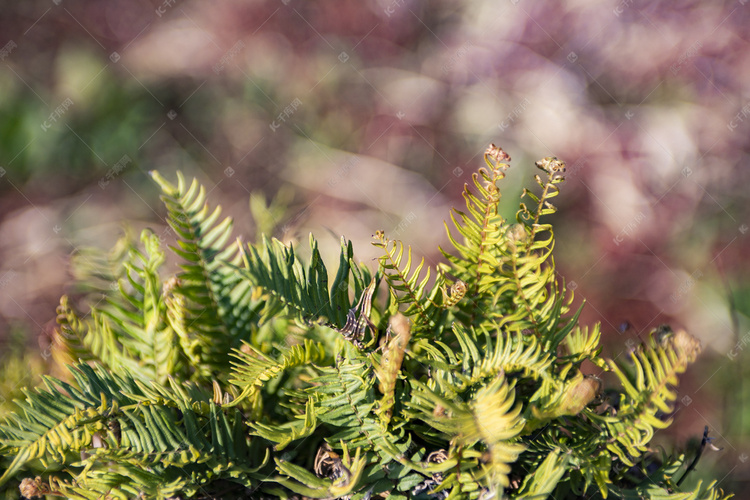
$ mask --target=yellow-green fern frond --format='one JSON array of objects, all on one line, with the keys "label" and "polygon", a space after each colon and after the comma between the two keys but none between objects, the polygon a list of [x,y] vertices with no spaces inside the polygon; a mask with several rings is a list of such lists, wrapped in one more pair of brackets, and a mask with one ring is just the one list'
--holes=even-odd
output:
[{"label": "yellow-green fern frond", "polygon": [[396,240],[389,240],[382,231],[377,231],[373,245],[383,250],[384,255],[379,258],[380,267],[391,291],[392,296],[397,304],[406,304],[403,314],[414,318],[416,333],[421,333],[423,328],[434,324],[436,314],[441,312],[435,301],[441,296],[444,282],[443,276],[438,274],[430,292],[426,291],[430,282],[431,270],[429,266],[425,267],[424,257],[417,263],[413,260],[411,248]]},{"label": "yellow-green fern frond", "polygon": [[525,449],[524,445],[519,443],[518,439],[524,426],[524,421],[521,416],[522,406],[514,403],[515,397],[513,389],[501,375],[478,391],[470,401],[465,403],[459,400],[447,400],[418,382],[413,382],[415,390],[412,395],[412,400],[408,405],[412,410],[412,415],[428,424],[450,440],[454,439],[469,447],[482,443],[486,448],[489,455],[486,461],[491,483],[507,487],[509,483],[508,477],[511,465]]},{"label": "yellow-green fern frond", "polygon": [[[172,380],[171,387],[160,387],[155,381],[149,384],[139,383],[132,377],[120,377],[81,363],[73,369],[74,385],[49,378],[45,379],[46,389],[26,392],[26,400],[16,402],[19,410],[0,426],[0,436],[15,456],[0,480],[0,486],[21,471],[33,476],[58,470],[64,466],[73,481],[62,483],[49,483],[52,488],[63,488],[73,498],[89,498],[83,491],[98,492],[105,484],[113,497],[130,498],[137,490],[157,492],[173,481],[184,491],[197,488],[205,480],[231,477],[248,486],[254,484],[253,474],[265,463],[263,450],[251,445],[244,430],[242,414],[235,409],[225,410],[210,402],[210,395],[194,386],[178,387]],[[185,468],[203,464],[191,473]],[[160,474],[160,480],[152,474]]]},{"label": "yellow-green fern frond", "polygon": [[[182,305],[186,322],[191,326],[190,332],[182,333],[194,339],[203,347],[199,353],[201,360],[201,376],[211,377],[213,373],[222,374],[228,371],[225,354],[244,340],[248,340],[254,323],[259,319],[253,308],[250,284],[242,280],[234,267],[240,263],[240,249],[232,239],[232,219],[227,217],[220,221],[221,207],[212,209],[208,206],[205,188],[194,178],[189,186],[179,172],[177,185],[172,184],[155,171],[152,176],[162,190],[161,198],[167,207],[167,221],[176,238],[176,245],[170,249],[183,259],[179,280],[171,292],[184,296]],[[180,325],[172,325],[177,330]]]},{"label": "yellow-green fern frond", "polygon": [[326,355],[322,344],[306,339],[302,345],[295,345],[290,348],[281,350],[281,354],[278,359],[274,359],[264,354],[257,348],[245,343],[242,348],[231,353],[237,360],[232,362],[233,367],[230,382],[242,391],[240,395],[229,406],[235,406],[248,398],[254,406],[259,403],[253,399],[268,382],[286,370],[299,366],[303,366],[322,361]]},{"label": "yellow-green fern frond", "polygon": [[[62,297],[58,312],[57,348],[52,352],[58,361],[68,363],[79,360],[101,363],[105,366],[127,366],[135,376],[163,381],[180,368],[180,352],[175,333],[168,323],[162,293],[162,284],[159,271],[165,259],[158,237],[149,230],[144,230],[141,235],[141,248],[133,243],[127,245],[117,244],[127,248],[126,255],[107,260],[113,268],[117,267],[121,273],[118,277],[110,273],[109,278],[116,278],[105,295],[87,296],[89,302],[96,301],[87,315],[82,317],[74,311],[67,297]],[[86,273],[94,273],[93,266],[89,261]],[[102,263],[100,272],[101,277],[105,275],[106,268]],[[93,252],[87,252],[88,257],[94,259]]]},{"label": "yellow-green fern frond", "polygon": [[611,437],[606,446],[623,462],[632,466],[635,460],[648,449],[648,444],[656,429],[664,429],[670,425],[672,419],[661,416],[671,413],[677,394],[678,375],[684,372],[700,350],[700,343],[683,330],[675,333],[658,329],[651,333],[648,341],[636,349],[629,358],[633,366],[624,366],[609,360],[609,366],[619,380],[624,390],[619,396],[619,406],[616,416],[592,416],[604,426]]}]

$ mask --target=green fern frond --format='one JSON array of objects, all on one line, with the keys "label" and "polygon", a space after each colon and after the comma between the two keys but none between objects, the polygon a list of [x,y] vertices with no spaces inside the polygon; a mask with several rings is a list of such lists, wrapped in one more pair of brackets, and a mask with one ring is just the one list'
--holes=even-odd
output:
[{"label": "green fern frond", "polygon": [[563,359],[574,364],[579,364],[585,360],[590,360],[601,368],[606,368],[606,363],[598,357],[602,349],[600,344],[601,338],[601,330],[599,324],[595,324],[589,332],[589,327],[581,327],[577,326],[565,339],[564,344],[567,354]]},{"label": "green fern frond", "polygon": [[197,354],[201,360],[199,367],[202,376],[210,377],[214,374],[226,373],[228,367],[225,354],[231,349],[239,346],[242,340],[248,340],[254,323],[258,319],[252,305],[250,284],[242,280],[234,267],[240,263],[240,248],[233,242],[229,243],[232,235],[232,219],[228,217],[218,222],[221,214],[220,206],[211,211],[206,200],[206,190],[194,178],[189,187],[179,172],[177,186],[173,185],[156,172],[151,172],[152,177],[162,189],[161,197],[167,208],[167,221],[177,237],[177,246],[170,249],[183,259],[182,270],[171,293],[183,296],[181,308],[182,321],[175,321],[170,324],[182,339],[193,338],[203,347]]},{"label": "green fern frond", "polygon": [[242,255],[244,266],[240,274],[256,286],[261,287],[266,295],[266,304],[262,312],[261,321],[266,321],[270,318],[279,316],[282,312],[305,323],[318,322],[340,328],[345,325],[348,311],[351,307],[349,296],[349,281],[353,281],[355,293],[361,293],[370,279],[369,273],[354,263],[352,245],[342,239],[339,266],[336,276],[329,290],[328,272],[319,252],[317,242],[310,234],[310,245],[311,257],[308,265],[304,267],[292,246],[288,247],[276,239],[270,241],[264,237],[259,246],[249,245]]},{"label": "green fern frond", "polygon": [[[485,340],[482,351],[483,355],[475,359],[471,359],[471,363],[467,366],[467,358],[464,358],[464,367],[473,367],[472,381],[477,381],[482,378],[495,376],[501,374],[522,373],[524,377],[539,379],[551,378],[551,368],[554,362],[553,357],[544,351],[540,343],[533,338],[526,337],[520,332],[504,335],[498,330],[493,337],[485,330],[483,333]],[[460,325],[454,324],[454,330],[457,338],[466,346],[464,352],[477,352],[476,348],[471,349],[468,344],[476,339],[475,335],[470,336]]]},{"label": "green fern frond", "polygon": [[304,468],[290,462],[277,460],[277,470],[284,475],[273,479],[295,492],[310,498],[339,498],[351,494],[357,487],[363,474],[366,461],[361,455],[361,451],[358,447],[354,457],[350,457],[347,449],[345,446],[343,458],[339,466],[341,476],[333,480],[319,478]]},{"label": "green fern frond", "polygon": [[539,343],[532,337],[526,337],[521,332],[505,335],[498,331],[493,335],[484,329],[478,337],[474,329],[467,329],[458,323],[453,323],[453,332],[460,349],[455,350],[442,342],[419,341],[411,348],[418,353],[413,358],[420,364],[431,367],[430,388],[438,387],[442,395],[448,398],[458,397],[466,391],[474,387],[480,386],[500,375],[508,375],[519,376],[538,383],[544,380],[555,383],[555,387],[562,387],[562,382],[556,382],[555,374],[554,357],[544,353]]},{"label": "green fern frond", "polygon": [[[154,381],[147,385],[131,377],[119,377],[82,363],[73,368],[74,386],[49,377],[45,379],[46,390],[27,392],[25,401],[16,401],[20,412],[13,415],[0,427],[16,457],[0,479],[0,486],[23,469],[37,470],[41,466],[48,472],[64,466],[74,479],[68,484],[72,492],[99,484],[112,486],[112,494],[130,498],[133,486],[138,485],[139,473],[149,478],[141,487],[145,490],[152,489],[157,482],[152,474],[161,472],[165,478],[182,478],[181,488],[198,487],[201,483],[195,480],[229,478],[249,488],[254,482],[253,475],[264,462],[256,458],[257,449],[249,446],[241,413],[233,409],[225,411],[210,401],[208,395],[195,388],[180,387],[170,378],[171,389],[159,387]],[[126,470],[131,474],[126,487],[119,478]],[[192,474],[184,468],[202,464]],[[113,468],[112,461],[122,465]]]},{"label": "green fern frond", "polygon": [[420,383],[413,380],[412,402],[407,403],[414,418],[419,418],[450,439],[455,439],[469,447],[481,442],[486,446],[489,453],[488,466],[492,477],[491,483],[507,487],[509,483],[508,477],[510,466],[524,450],[525,446],[516,442],[524,426],[524,420],[520,415],[523,407],[519,404],[514,406],[515,397],[513,389],[502,377],[498,377],[484,388],[480,389],[469,404],[456,400],[447,400]]},{"label": "green fern frond", "polygon": [[111,249],[107,251],[93,247],[82,247],[76,250],[71,259],[71,272],[77,283],[76,289],[95,302],[108,295],[117,287],[117,282],[125,276],[126,270],[125,262],[132,258],[131,251],[137,247],[137,237],[133,235],[130,229],[126,226],[122,235]]},{"label": "green fern frond", "polygon": [[[543,164],[550,173],[547,182],[535,176],[542,189],[540,197],[525,189],[524,195],[530,197],[538,206],[530,210],[523,202],[517,216],[519,223],[511,224],[498,214],[500,194],[497,184],[505,175],[510,157],[492,144],[485,153],[485,161],[490,170],[481,169],[473,175],[474,193],[467,184],[463,190],[467,211],[452,210],[451,217],[456,229],[463,237],[463,242],[459,242],[446,224],[448,236],[458,255],[440,249],[450,265],[442,265],[441,269],[466,284],[469,300],[460,305],[461,312],[459,316],[467,325],[478,326],[476,318],[496,318],[504,331],[521,331],[535,334],[543,343],[546,350],[553,351],[575,326],[580,309],[571,319],[565,317],[573,297],[568,295],[565,286],[557,283],[554,265],[551,255],[554,241],[550,225],[540,223],[540,217],[556,211],[548,200],[558,194],[557,184],[562,180],[558,172],[564,168],[564,163],[550,159]],[[542,234],[547,234],[546,238],[538,238]]]},{"label": "green fern frond", "polygon": [[489,151],[485,153],[485,161],[490,171],[482,168],[471,177],[478,195],[474,194],[467,183],[464,188],[463,196],[467,207],[467,213],[454,208],[451,213],[451,218],[457,231],[464,238],[463,242],[459,242],[453,234],[447,224],[445,226],[449,240],[458,252],[456,256],[440,248],[451,266],[443,265],[441,268],[466,284],[468,297],[472,299],[461,307],[469,324],[473,325],[478,313],[490,312],[491,301],[485,299],[487,290],[496,288],[497,281],[493,276],[494,270],[503,265],[502,248],[505,244],[504,237],[507,229],[505,221],[498,213],[498,207],[501,196],[496,183],[505,177],[505,171],[508,167],[507,163],[492,163]]},{"label": "green fern frond", "polygon": [[547,498],[552,495],[568,468],[569,457],[561,453],[561,449],[553,449],[546,457],[543,461],[534,468],[534,474],[528,475],[519,491],[519,498],[533,499],[538,498],[540,499]]},{"label": "green fern frond", "polygon": [[[108,367],[125,366],[140,378],[164,381],[167,375],[174,374],[179,366],[180,351],[173,331],[167,323],[161,292],[162,285],[159,270],[166,257],[161,250],[158,237],[148,230],[144,230],[141,235],[142,252],[135,244],[127,244],[127,255],[118,257],[114,263],[109,259],[110,265],[118,267],[121,273],[116,282],[116,289],[110,289],[108,295],[100,297],[86,318],[81,318],[72,308],[67,297],[63,297],[58,308],[58,328],[56,341],[61,348],[54,351],[57,360],[69,363],[79,360],[99,362]],[[90,260],[88,272],[93,272]],[[88,252],[89,258],[93,258],[93,252]]]},{"label": "green fern frond", "polygon": [[228,406],[233,406],[250,399],[252,407],[261,404],[256,398],[268,381],[278,376],[284,371],[293,368],[323,361],[325,357],[325,350],[322,344],[305,339],[303,345],[296,345],[286,349],[282,349],[278,360],[273,359],[263,353],[258,349],[249,344],[244,344],[242,349],[236,350],[231,354],[237,359],[232,362],[233,368],[229,382],[238,387],[243,392]]},{"label": "green fern frond", "polygon": [[[544,181],[538,174],[533,177],[542,190],[540,197],[536,195],[531,191],[525,188],[523,195],[532,200],[537,206],[530,208],[523,202],[517,214],[517,221],[532,229],[527,240],[530,244],[526,251],[545,250],[551,252],[553,240],[553,236],[551,232],[552,226],[548,224],[540,224],[540,218],[545,215],[549,215],[554,213],[558,210],[548,201],[559,194],[559,188],[556,186],[564,181],[565,163],[554,157],[547,157],[534,164],[548,175]],[[537,239],[536,236],[542,232],[550,232],[549,236],[545,239]]]},{"label": "green fern frond", "polygon": [[[524,202],[511,223],[499,215],[500,188],[510,157],[493,145],[485,153],[486,165],[464,189],[465,211],[454,210],[449,238],[455,249],[433,273],[407,246],[378,232],[376,245],[383,250],[377,272],[355,262],[352,244],[343,239],[332,284],[314,238],[310,238],[310,259],[303,259],[300,250],[261,236],[253,246],[231,243],[231,221],[208,207],[204,188],[179,176],[176,187],[154,173],[162,191],[181,264],[178,275],[161,276],[166,256],[158,237],[144,230],[140,244],[125,238],[109,256],[81,252],[81,274],[93,284],[72,301],[64,297],[58,310],[60,350],[72,366],[72,381],[44,378],[42,388],[28,391],[0,421],[0,494],[19,486],[26,497],[45,495],[81,499],[250,497],[380,499],[603,498],[723,500],[726,496],[714,483],[680,487],[689,470],[684,457],[653,454],[652,435],[671,423],[678,376],[695,360],[700,345],[686,333],[659,329],[623,363],[602,357],[601,328],[581,327],[564,281],[558,280],[553,257],[554,233],[545,218],[553,213],[564,163],[550,156],[537,164],[547,174],[534,177],[540,189],[524,192]],[[603,390],[603,381],[588,372],[593,367],[612,372],[620,386]],[[261,199],[254,197],[254,212],[265,209]]]},{"label": "green fern frond", "polygon": [[717,482],[713,481],[706,485],[702,481],[698,481],[694,488],[689,491],[679,492],[675,484],[674,478],[684,465],[685,459],[684,454],[671,458],[663,452],[660,459],[664,464],[647,474],[646,469],[643,465],[636,471],[634,467],[631,474],[625,474],[630,481],[628,487],[614,485],[610,487],[612,497],[633,500],[639,500],[643,498],[658,500],[722,500],[729,499],[733,495],[727,495],[717,486]]},{"label": "green fern frond", "polygon": [[364,429],[365,421],[369,419],[374,420],[373,410],[376,404],[374,389],[372,365],[364,358],[354,360],[345,360],[336,366],[320,368],[321,375],[311,380],[311,386],[306,390],[315,398],[316,406],[320,409],[318,416],[321,421],[344,433],[344,435],[334,435],[333,439],[337,440],[347,437],[346,442],[353,446],[361,446],[359,440],[367,440]]},{"label": "green fern frond", "polygon": [[677,375],[684,372],[700,350],[700,344],[682,330],[675,333],[657,330],[651,333],[648,342],[638,347],[631,355],[632,368],[629,369],[610,360],[608,364],[619,380],[624,390],[619,396],[620,403],[617,412],[617,417],[593,416],[594,420],[604,425],[611,437],[606,446],[624,463],[632,466],[635,460],[646,451],[655,429],[664,429],[670,425],[672,419],[663,419],[659,414],[670,414],[673,408],[672,403],[676,398]]},{"label": "green fern frond", "polygon": [[312,398],[309,398],[304,415],[301,416],[300,420],[274,425],[269,425],[258,422],[251,422],[249,424],[258,436],[275,443],[274,450],[280,451],[287,447],[293,441],[311,436],[317,427],[317,422],[314,404]]},{"label": "green fern frond", "polygon": [[[416,334],[420,333],[423,328],[435,326],[435,316],[442,311],[436,303],[443,294],[444,277],[438,273],[430,292],[426,293],[432,271],[428,265],[425,271],[425,261],[423,257],[416,266],[413,260],[411,247],[406,247],[398,240],[389,240],[382,231],[377,231],[373,245],[381,249],[385,254],[379,258],[380,268],[388,284],[396,304],[406,304],[406,309],[402,312],[406,316],[414,316]],[[437,336],[437,332],[433,332],[433,336]],[[404,252],[407,253],[404,261]]]}]

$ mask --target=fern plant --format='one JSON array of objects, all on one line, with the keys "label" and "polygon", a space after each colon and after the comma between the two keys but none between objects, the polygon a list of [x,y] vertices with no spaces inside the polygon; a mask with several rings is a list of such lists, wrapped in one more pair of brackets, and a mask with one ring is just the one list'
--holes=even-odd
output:
[{"label": "fern plant", "polygon": [[[527,498],[728,499],[713,483],[681,488],[690,457],[659,452],[649,445],[655,431],[669,426],[678,377],[696,357],[700,345],[684,331],[658,330],[620,362],[601,356],[599,324],[589,328],[578,325],[579,310],[571,311],[573,295],[555,272],[553,227],[546,222],[566,167],[553,156],[538,162],[537,191],[526,190],[515,221],[499,215],[500,184],[511,158],[498,147],[489,146],[482,167],[464,189],[465,209],[451,211],[445,262],[432,269],[406,245],[377,230],[373,243],[383,252],[375,271],[355,262],[352,244],[342,239],[338,265],[332,274],[323,262],[315,239],[310,237],[310,259],[304,263],[295,248],[264,237],[251,245],[232,238],[232,221],[209,207],[203,187],[179,176],[176,186],[154,172],[177,243],[167,249],[158,236],[146,229],[138,242],[126,237],[108,254],[82,254],[77,270],[89,287],[76,301],[63,296],[59,308],[55,356],[71,370],[68,381],[45,377],[42,386],[29,390],[0,423],[0,490],[12,497],[18,489],[27,498],[56,496],[76,499],[177,498]],[[169,277],[162,268],[169,250],[180,262],[180,271]],[[591,367],[599,375],[607,371],[619,382],[605,391]]]}]

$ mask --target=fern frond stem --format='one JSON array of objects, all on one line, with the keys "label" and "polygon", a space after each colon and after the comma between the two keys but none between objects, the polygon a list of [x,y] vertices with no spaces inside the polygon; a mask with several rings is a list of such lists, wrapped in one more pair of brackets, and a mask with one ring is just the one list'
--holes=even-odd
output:
[{"label": "fern frond stem", "polygon": [[[485,212],[481,234],[481,241],[478,252],[474,288],[472,295],[472,297],[478,296],[481,276],[481,267],[486,246],[486,240],[489,217],[492,210],[492,205],[488,203]],[[473,304],[470,324],[473,324],[476,316],[476,301],[472,301]]]},{"label": "fern frond stem", "polygon": [[[346,394],[348,403],[350,407],[354,413],[354,415],[357,420],[360,427],[366,433],[364,430],[364,423],[360,417],[359,417],[357,409],[352,400],[349,394],[348,388],[342,373],[337,362],[334,366],[339,376],[339,380],[340,380],[343,387],[344,394]],[[367,435],[369,443],[374,446],[374,444]]]},{"label": "fern frond stem", "polygon": [[373,451],[378,457],[378,458],[381,463],[381,467],[387,474],[388,470],[384,464],[383,466],[384,457],[378,452],[378,448],[365,426],[364,422],[359,416],[357,407],[352,400],[344,377],[339,368],[338,362],[334,366],[339,375],[339,379],[341,382],[343,390],[346,395],[348,403],[353,412],[354,415],[357,420],[360,430],[367,440]]},{"label": "fern frond stem", "polygon": [[687,468],[685,472],[681,478],[677,481],[676,485],[679,487],[684,480],[687,476],[696,466],[709,439],[708,437],[709,427],[705,426],[702,440],[699,448],[693,460]]},{"label": "fern frond stem", "polygon": [[[661,377],[657,384],[648,387],[649,398],[630,407],[628,413],[623,415],[627,419],[631,414],[636,416],[629,424],[627,428],[615,434],[611,434],[607,442],[612,443],[617,442],[628,435],[628,428],[634,428],[639,429],[644,421],[644,415],[648,417],[648,408],[657,406],[653,401],[658,400],[659,396],[666,390],[671,383],[670,378],[683,371],[688,363],[686,359],[673,365],[670,370]],[[614,362],[610,360],[610,363],[613,368],[617,368]],[[646,425],[652,426],[647,420]]]},{"label": "fern frond stem", "polygon": [[[474,289],[471,297],[477,297],[479,293],[480,283],[482,273],[481,268],[484,258],[485,250],[487,246],[487,237],[489,222],[492,216],[497,214],[497,204],[499,201],[498,191],[495,184],[505,174],[497,175],[497,171],[493,168],[492,186],[490,189],[492,196],[486,205],[482,224],[481,239],[477,257],[476,273],[474,283]],[[477,302],[472,299],[472,310],[470,318],[470,324],[473,324],[476,317]]]},{"label": "fern frond stem", "polygon": [[543,190],[539,199],[539,203],[535,214],[534,221],[531,228],[531,232],[528,240],[530,244],[528,248],[530,248],[534,241],[538,225],[542,210],[548,194],[549,189],[552,184],[548,181],[544,186]]},{"label": "fern frond stem", "polygon": [[533,310],[525,293],[518,274],[517,259],[517,255],[515,251],[511,253],[512,257],[511,261],[513,268],[513,274],[517,289],[517,295],[521,300],[528,314],[528,318],[534,326],[535,334],[537,337],[539,336],[538,327],[539,326]]},{"label": "fern frond stem", "polygon": [[[212,281],[208,271],[209,262],[205,258],[199,246],[196,250],[196,255],[198,256],[200,264],[200,271],[204,278],[208,295],[217,313],[220,309],[220,303],[211,285]],[[199,241],[198,233],[196,233],[192,224],[188,224],[190,237],[191,241]],[[231,335],[224,321],[218,321],[221,331],[228,339]],[[178,205],[180,215],[187,221],[191,221],[187,214],[182,208],[182,204]],[[197,317],[193,318],[189,326],[196,322],[203,314],[208,309],[204,309]],[[184,196],[184,192],[180,194]]]},{"label": "fern frond stem", "polygon": [[[420,302],[416,293],[408,282],[408,276],[405,276],[398,265],[393,258],[392,254],[387,250],[388,241],[386,240],[383,242],[385,243],[384,247],[386,251],[386,258],[388,259],[395,270],[399,280],[403,283],[407,294],[411,299],[411,303],[415,305],[418,311],[418,315],[425,325],[429,323],[429,319],[426,312]],[[394,240],[393,244],[395,249],[396,242]]]}]

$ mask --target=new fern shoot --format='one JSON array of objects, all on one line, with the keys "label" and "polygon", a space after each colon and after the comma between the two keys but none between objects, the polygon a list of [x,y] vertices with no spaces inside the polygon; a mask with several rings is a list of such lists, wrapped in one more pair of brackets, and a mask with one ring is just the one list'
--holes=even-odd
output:
[{"label": "new fern shoot", "polygon": [[[678,377],[698,355],[699,343],[683,331],[659,330],[617,362],[601,354],[599,325],[579,326],[580,309],[572,312],[573,294],[557,276],[552,255],[555,234],[544,216],[552,214],[566,166],[553,156],[537,162],[536,188],[525,191],[515,221],[499,215],[500,185],[511,157],[493,145],[485,153],[486,168],[479,169],[463,192],[466,207],[451,211],[443,263],[432,269],[405,244],[378,230],[372,243],[383,251],[376,270],[356,262],[351,242],[342,239],[339,260],[330,274],[311,235],[309,261],[303,263],[296,248],[265,237],[252,245],[232,238],[232,221],[207,203],[204,187],[179,175],[176,185],[154,172],[177,244],[166,248],[157,235],[145,229],[138,242],[125,237],[110,254],[87,255],[76,268],[90,295],[60,301],[55,356],[72,374],[66,381],[45,376],[42,386],[28,390],[0,424],[0,493],[6,497],[95,499],[280,498],[504,499],[728,499],[713,483],[683,483],[691,457],[657,451],[650,444],[655,431],[669,427]],[[581,370],[584,363],[620,382],[604,391],[600,379]],[[169,251],[180,261],[180,272],[169,276],[163,269]],[[97,304],[80,311],[81,303]]]}]

